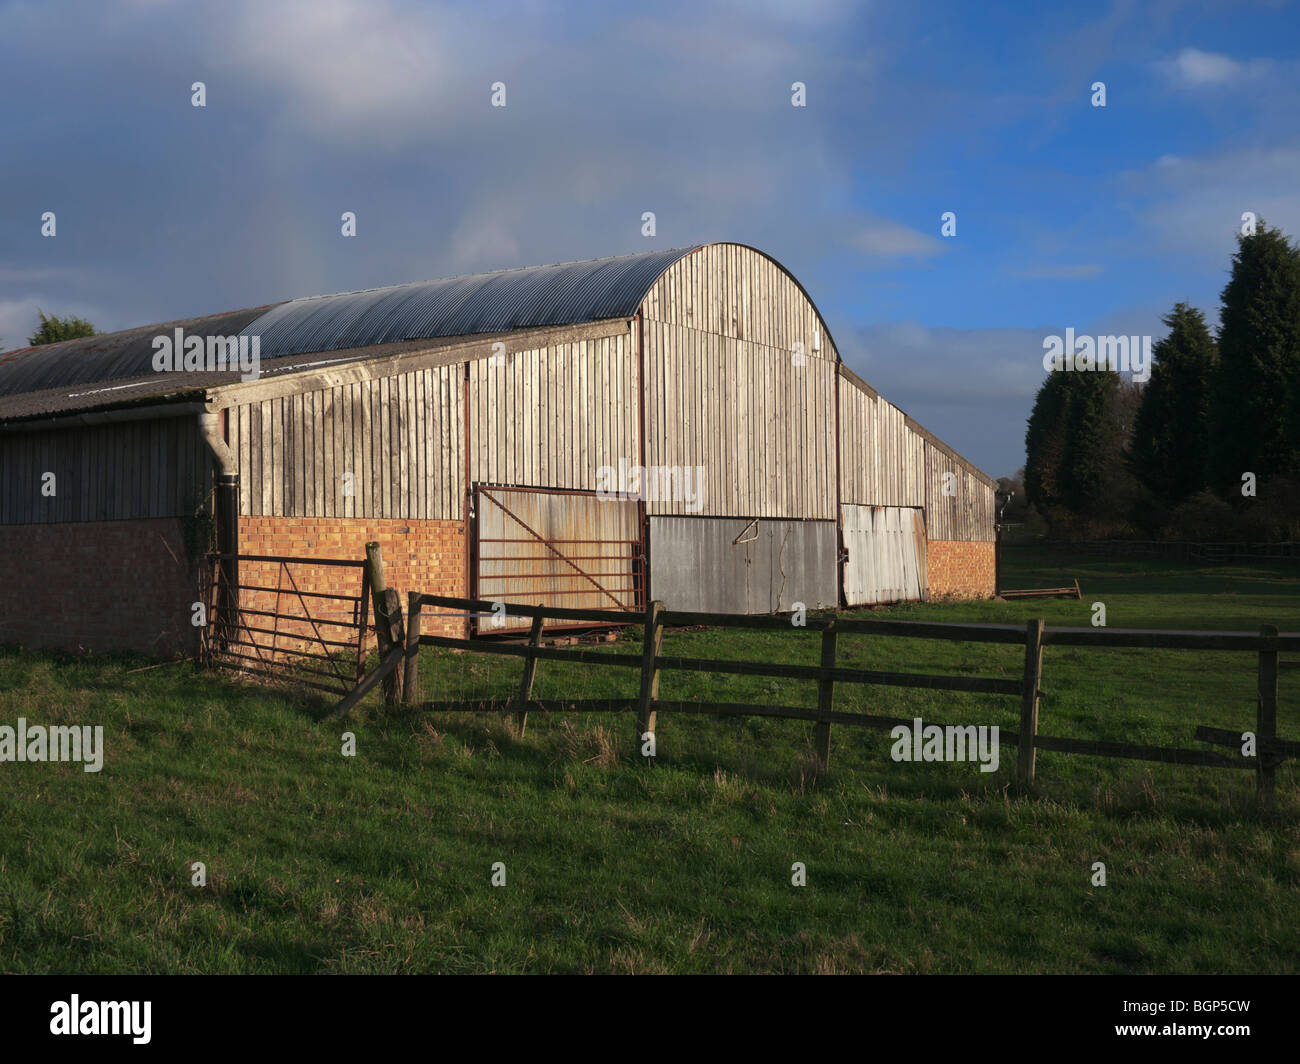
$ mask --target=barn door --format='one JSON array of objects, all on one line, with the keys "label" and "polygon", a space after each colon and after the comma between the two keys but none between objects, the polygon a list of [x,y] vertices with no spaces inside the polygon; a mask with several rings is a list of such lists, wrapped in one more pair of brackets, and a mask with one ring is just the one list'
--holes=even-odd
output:
[{"label": "barn door", "polygon": [[923,511],[913,508],[842,505],[842,533],[846,556],[843,569],[845,602],[850,606],[924,599],[929,588],[926,558],[926,535]]},{"label": "barn door", "polygon": [[[589,609],[638,611],[644,609],[640,513],[637,501],[602,499],[592,493],[478,486],[476,490],[475,521],[476,529],[475,598],[483,600]],[[505,629],[528,626],[527,618],[507,618]],[[479,620],[479,631],[502,630],[489,621]]]}]

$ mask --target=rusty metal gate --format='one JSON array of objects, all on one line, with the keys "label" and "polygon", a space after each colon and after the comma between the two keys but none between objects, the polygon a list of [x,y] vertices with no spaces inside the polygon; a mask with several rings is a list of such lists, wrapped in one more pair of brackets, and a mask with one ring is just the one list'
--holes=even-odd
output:
[{"label": "rusty metal gate", "polygon": [[[531,488],[475,486],[474,598],[496,602],[591,609],[644,610],[644,566],[641,507],[636,500],[599,498],[595,493]],[[476,628],[484,633],[528,626],[527,618],[506,617],[503,624],[479,617]]]},{"label": "rusty metal gate", "polygon": [[[267,679],[289,682],[333,693],[350,691],[362,677],[369,612],[369,576],[362,561],[259,555],[210,555],[204,597],[208,621],[202,632],[201,658],[206,667],[230,669]],[[237,580],[231,585],[220,562],[237,562]]]},{"label": "rusty metal gate", "polygon": [[847,606],[925,599],[928,593],[927,538],[923,511],[918,508],[842,505],[842,533],[845,556],[843,568],[844,595]]}]

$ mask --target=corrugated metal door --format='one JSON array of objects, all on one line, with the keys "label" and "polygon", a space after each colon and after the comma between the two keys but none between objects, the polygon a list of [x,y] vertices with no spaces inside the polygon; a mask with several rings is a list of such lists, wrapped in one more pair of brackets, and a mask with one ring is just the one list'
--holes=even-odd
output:
[{"label": "corrugated metal door", "polygon": [[[593,493],[478,486],[476,490],[475,520],[476,534],[475,598],[497,602],[634,611],[644,609],[639,505],[635,500],[601,499]],[[527,618],[508,618],[504,628],[527,627]],[[496,627],[489,621],[480,621],[479,630],[490,633]]]},{"label": "corrugated metal door", "polygon": [[753,614],[790,611],[798,601],[811,610],[838,605],[838,580],[836,568],[836,527],[832,521],[794,521],[760,519],[650,516],[651,594],[672,610]]},{"label": "corrugated metal door", "polygon": [[846,556],[843,569],[845,600],[848,606],[924,599],[928,590],[928,577],[926,561],[926,533],[923,512],[915,508],[842,505],[842,533]]}]

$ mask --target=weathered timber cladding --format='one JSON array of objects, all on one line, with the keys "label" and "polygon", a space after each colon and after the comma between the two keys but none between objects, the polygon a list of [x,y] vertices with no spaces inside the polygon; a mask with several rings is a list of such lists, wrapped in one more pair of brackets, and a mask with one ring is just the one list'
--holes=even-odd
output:
[{"label": "weathered timber cladding", "polygon": [[916,507],[925,505],[925,441],[906,426],[904,413],[880,397],[867,394],[847,379],[840,380],[841,501],[847,504]]},{"label": "weathered timber cladding", "polygon": [[836,514],[835,455],[835,352],[817,311],[794,280],[777,263],[748,248],[728,243],[702,248],[674,263],[651,289],[643,305],[646,358],[646,463],[661,466],[703,468],[704,496],[698,510],[682,499],[648,500],[649,513],[834,519]]},{"label": "weathered timber cladding", "polygon": [[463,439],[464,432],[463,365],[426,368],[375,380],[354,382],[230,407],[228,440],[240,472],[241,514],[249,516],[332,517],[455,520],[462,517],[464,492]]},{"label": "weathered timber cladding", "polygon": [[[209,479],[209,458],[194,417],[173,418],[38,432],[0,433],[0,525],[118,520],[186,516],[205,500]],[[54,496],[42,495],[44,473],[54,473]]]},{"label": "weathered timber cladding", "polygon": [[[925,448],[927,475],[927,495],[925,509],[929,537],[933,540],[956,541],[991,541],[994,537],[994,489],[972,473],[964,464],[927,440]],[[945,482],[951,485],[954,495],[944,495]],[[949,479],[944,474],[953,474]]]},{"label": "weathered timber cladding", "polygon": [[629,466],[639,465],[639,370],[631,329],[612,335],[527,348],[498,359],[481,359],[468,364],[471,425],[470,478],[475,483],[596,490],[601,466],[617,468],[621,458]]},{"label": "weathered timber cladding", "polygon": [[[863,389],[850,374],[841,374],[839,406],[840,421],[841,501],[846,504],[923,507],[929,539],[955,541],[987,541],[993,539],[994,487],[966,462],[957,457],[905,414],[881,397]],[[945,483],[953,493],[945,495]]]}]

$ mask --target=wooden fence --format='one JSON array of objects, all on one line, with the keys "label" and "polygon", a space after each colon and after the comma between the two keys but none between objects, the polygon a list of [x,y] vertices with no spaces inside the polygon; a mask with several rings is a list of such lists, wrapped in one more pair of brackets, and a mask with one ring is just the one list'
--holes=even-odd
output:
[{"label": "wooden fence", "polygon": [[1300,542],[1198,542],[1123,540],[1047,540],[1006,538],[1003,543],[1009,546],[1037,545],[1059,553],[1099,555],[1111,557],[1154,559],[1219,565],[1250,562],[1290,563],[1300,562]]},{"label": "wooden fence", "polygon": [[[376,598],[376,614],[390,630],[381,641],[381,663],[336,708],[332,716],[343,716],[380,681],[395,678],[401,665],[401,683],[389,685],[387,700],[429,711],[513,713],[521,734],[531,711],[635,712],[637,741],[655,731],[659,713],[760,716],[815,721],[815,754],[822,769],[828,765],[832,724],[891,730],[912,720],[835,709],[835,691],[840,684],[865,684],[977,693],[1018,699],[1020,711],[1019,731],[1000,730],[1000,743],[1018,747],[1018,775],[1027,782],[1034,781],[1036,750],[1222,768],[1255,769],[1260,802],[1272,806],[1276,766],[1288,757],[1300,756],[1300,743],[1277,737],[1278,651],[1300,650],[1300,636],[1266,626],[1258,633],[1047,627],[1041,618],[1022,625],[943,623],[810,616],[802,630],[820,632],[820,664],[810,665],[690,658],[662,654],[664,628],[693,626],[798,632],[788,617],[670,611],[653,601],[639,617],[616,611],[505,604],[506,613],[532,620],[527,644],[421,634],[421,615],[425,606],[490,614],[500,603],[410,592],[404,625],[392,591],[385,609]],[[1243,733],[1201,726],[1194,733],[1197,741],[1234,749],[1232,755],[1205,750],[1053,736],[1039,733],[1039,715],[1044,651],[1047,646],[1233,651],[1257,654],[1259,694],[1255,727],[1257,757],[1242,756]],[[1021,678],[937,675],[847,668],[836,664],[840,634],[873,635],[932,640],[1023,645],[1024,652]],[[525,668],[513,698],[476,701],[419,701],[419,648],[423,646],[523,658]],[[661,700],[659,676],[665,670],[780,677],[817,684],[817,708],[779,705]],[[640,681],[635,699],[545,700],[532,697],[539,660],[578,662],[596,667],[638,670]],[[540,646],[543,622],[548,619],[580,623],[642,625],[645,633],[640,654]]]}]

